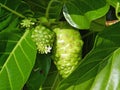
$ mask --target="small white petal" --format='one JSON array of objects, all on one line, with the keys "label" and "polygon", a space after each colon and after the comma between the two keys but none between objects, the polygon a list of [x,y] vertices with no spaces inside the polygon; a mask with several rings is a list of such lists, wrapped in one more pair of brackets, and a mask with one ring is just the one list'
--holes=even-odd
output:
[{"label": "small white petal", "polygon": [[50,52],[51,52],[52,47],[48,46],[48,48],[46,45],[45,50],[46,48],[45,52],[46,54]]}]

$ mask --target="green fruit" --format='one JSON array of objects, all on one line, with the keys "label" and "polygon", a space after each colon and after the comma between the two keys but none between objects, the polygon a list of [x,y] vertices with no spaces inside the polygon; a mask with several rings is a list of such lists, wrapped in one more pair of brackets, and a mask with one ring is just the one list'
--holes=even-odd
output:
[{"label": "green fruit", "polygon": [[47,54],[47,53],[51,52],[51,51],[53,44],[55,36],[55,33],[49,29],[41,25],[37,26],[36,26],[32,33],[32,36],[31,36],[33,40],[36,44],[37,48],[39,52],[39,53],[43,54]]},{"label": "green fruit", "polygon": [[54,31],[56,34],[56,39],[55,44],[53,48],[53,53],[52,57],[56,66],[58,67],[56,68],[60,71],[59,72],[62,76],[64,78],[68,77],[74,70],[78,64],[79,60],[81,60],[82,56],[82,50],[83,42],[81,38],[81,36],[78,30],[70,29],[65,29],[55,28]]}]

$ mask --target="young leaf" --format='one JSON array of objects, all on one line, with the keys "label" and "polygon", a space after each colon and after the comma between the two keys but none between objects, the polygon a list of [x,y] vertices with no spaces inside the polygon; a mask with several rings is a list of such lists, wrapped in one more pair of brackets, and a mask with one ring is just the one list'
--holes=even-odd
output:
[{"label": "young leaf", "polygon": [[86,56],[78,67],[68,78],[61,82],[61,84],[59,85],[57,90],[78,90],[78,88],[81,90],[96,90],[97,87],[97,90],[119,90],[120,88],[119,84],[120,82],[120,63],[119,58],[120,60],[120,40],[119,42],[120,34],[119,36],[120,30],[120,23],[118,23],[116,24],[111,26],[104,29],[101,33],[97,35],[94,45],[94,46],[90,53]]},{"label": "young leaf", "polygon": [[96,2],[96,0],[84,0],[86,1],[82,0],[69,0],[71,1],[66,1],[66,2],[63,8],[63,13],[65,17],[69,24],[71,24],[73,27],[81,29],[89,29],[91,21],[92,21],[101,17],[105,15],[107,12],[109,8],[109,6],[106,2],[106,0],[100,0]]},{"label": "young leaf", "polygon": [[[36,56],[36,51],[37,51],[34,43],[31,38],[30,32],[31,31],[27,30],[26,31],[14,47],[11,52],[3,52],[3,55],[7,53],[8,55],[9,53],[9,55],[6,60],[1,69],[0,74],[0,90],[11,90],[9,89],[16,90],[21,90],[26,82],[34,65]],[[12,39],[10,43],[9,41],[9,47],[14,42],[14,38],[13,41]],[[9,48],[5,48],[8,49],[4,51],[10,51]],[[13,37],[15,38],[17,37]]]}]

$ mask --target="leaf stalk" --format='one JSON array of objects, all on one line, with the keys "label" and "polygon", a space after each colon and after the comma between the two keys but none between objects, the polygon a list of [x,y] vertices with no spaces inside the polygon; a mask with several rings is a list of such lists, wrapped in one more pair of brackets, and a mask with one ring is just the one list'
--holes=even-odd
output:
[{"label": "leaf stalk", "polygon": [[1,3],[0,2],[0,6],[5,9],[9,11],[18,16],[22,18],[25,18],[25,16],[17,12],[6,6]]}]

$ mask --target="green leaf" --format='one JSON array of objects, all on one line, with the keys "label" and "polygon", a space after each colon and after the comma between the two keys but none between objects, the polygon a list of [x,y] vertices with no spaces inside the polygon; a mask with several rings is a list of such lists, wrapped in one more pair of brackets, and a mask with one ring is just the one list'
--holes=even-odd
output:
[{"label": "green leaf", "polygon": [[59,85],[57,90],[79,90],[77,89],[84,90],[119,90],[120,88],[120,60],[120,40],[119,42],[120,34],[119,36],[120,30],[120,23],[118,23],[106,28],[103,31],[97,35],[94,45],[93,49],[89,52],[83,60],[75,71],[66,79],[62,81],[60,85]]},{"label": "green leaf", "polygon": [[13,14],[19,17],[24,18],[26,17],[24,16],[28,17],[32,17],[33,16],[33,12],[31,11],[29,6],[28,5],[28,4],[21,0],[13,0],[15,1],[11,3],[11,0],[3,0],[5,1],[0,1],[0,8],[1,6],[0,11],[0,17],[4,18],[2,19],[3,21],[5,16],[6,18],[6,15],[11,14]]},{"label": "green leaf", "polygon": [[115,1],[111,0],[107,0],[110,5],[113,6],[115,10],[113,11],[115,11],[115,15],[118,20],[120,20],[120,14],[119,16],[120,12],[120,0],[113,0]]},{"label": "green leaf", "polygon": [[108,3],[114,7],[116,7],[117,3],[119,2],[120,4],[120,1],[118,0],[113,0],[115,1],[111,0],[107,0]]},{"label": "green leaf", "polygon": [[[10,11],[4,8],[6,7],[12,9],[13,11],[17,9],[15,8],[18,8],[19,5],[21,0],[14,0],[14,3],[9,3],[12,1],[10,0],[3,0],[5,1],[1,0],[0,1],[0,31],[2,31],[6,29],[7,27],[8,31],[9,31],[13,29],[12,26],[15,26],[19,23],[17,22],[19,20],[16,20],[16,16],[15,16],[10,12],[8,12]],[[14,21],[15,19],[16,21]],[[16,5],[13,5],[14,4]],[[14,22],[14,25],[13,23]]]},{"label": "green leaf", "polygon": [[23,0],[27,3],[28,3],[32,11],[35,13],[35,17],[38,17],[46,15],[45,14],[46,8],[50,0]]},{"label": "green leaf", "polygon": [[12,16],[13,15],[7,15],[7,17],[3,20],[0,21],[0,31],[1,31],[5,28],[6,28],[9,23],[10,23]]},{"label": "green leaf", "polygon": [[62,79],[62,78],[59,74],[59,73],[56,68],[54,64],[52,63],[50,70],[45,81],[40,90],[42,89],[43,90],[56,90],[57,85],[59,84]]},{"label": "green leaf", "polygon": [[120,48],[119,48],[115,50],[109,58],[106,57],[105,61],[104,62],[108,61],[106,67],[105,65],[104,70],[103,68],[95,78],[93,83],[91,87],[91,90],[97,90],[95,89],[100,90],[119,90],[120,88],[120,84],[119,86],[120,82],[120,64],[119,66],[120,60]]},{"label": "green leaf", "polygon": [[[12,9],[12,10],[16,10],[16,9],[19,5],[22,0],[14,0],[14,2],[11,2],[11,0],[0,0],[0,4],[2,4]],[[0,9],[1,9],[1,8],[0,7]],[[3,9],[3,11],[4,11],[4,10]]]},{"label": "green leaf", "polygon": [[20,38],[21,34],[17,32],[18,33],[12,32],[13,33],[9,32],[1,32],[0,35],[0,59],[1,63],[0,61],[0,67],[2,67],[10,53],[13,49],[14,47],[17,43]]},{"label": "green leaf", "polygon": [[[21,2],[21,0],[14,0],[14,3],[9,3],[12,1],[10,0],[3,0],[5,1],[0,1],[0,31],[3,31],[7,32],[18,29],[16,26],[18,25],[19,19],[18,17],[25,17],[21,14],[25,14],[25,16],[32,15],[31,13],[30,15],[31,11],[30,8],[28,6],[25,2]],[[24,10],[23,8],[24,6]],[[16,5],[13,5],[14,4]]]},{"label": "green leaf", "polygon": [[106,17],[105,16],[92,21],[90,25],[90,30],[93,31],[100,31],[104,30],[105,27]]},{"label": "green leaf", "polygon": [[61,18],[60,16],[63,6],[63,1],[59,0],[50,0],[50,3],[49,1],[48,5],[46,9],[46,13],[45,14],[46,18],[53,18],[57,19],[57,20]]},{"label": "green leaf", "polygon": [[30,7],[26,2],[22,1],[17,8],[16,11],[17,12],[27,17],[33,17],[34,13],[30,8]]},{"label": "green leaf", "polygon": [[91,21],[92,21],[101,17],[105,15],[109,9],[109,6],[107,2],[106,4],[106,0],[100,0],[96,2],[96,0],[84,0],[86,1],[82,0],[69,0],[68,2],[67,0],[63,8],[63,13],[66,20],[67,20],[69,24],[76,28],[83,29],[89,29]]},{"label": "green leaf", "polygon": [[[19,23],[19,18],[17,17],[15,18],[14,16],[11,20],[11,21],[8,25],[3,31],[6,32],[14,32],[18,30],[20,29],[17,27]],[[13,20],[13,18],[14,18],[14,19]]]},{"label": "green leaf", "polygon": [[48,54],[38,54],[37,57],[36,63],[33,69],[28,81],[27,82],[26,87],[27,85],[27,90],[38,90],[42,85],[47,77],[51,64],[51,62],[50,55]]},{"label": "green leaf", "polygon": [[60,17],[61,12],[63,5],[63,1],[59,0],[25,0],[30,6],[32,11],[35,13],[35,17],[45,17],[49,19],[59,19]]},{"label": "green leaf", "polygon": [[[16,38],[16,37],[12,37],[12,39],[7,38],[7,35],[4,34],[8,40],[7,41],[7,42],[3,40],[1,40],[1,42],[5,42],[9,44],[6,44],[6,47],[4,52],[1,52],[2,56],[6,54],[8,54],[8,56],[1,69],[0,74],[0,90],[11,90],[9,89],[16,90],[21,90],[26,82],[34,65],[36,56],[36,51],[37,51],[34,43],[31,38],[31,34],[29,33],[32,33],[28,30],[26,30],[26,31],[20,39],[16,44],[15,46],[10,46],[13,45],[12,43],[16,42],[14,38]],[[11,48],[9,49],[8,47],[13,47],[12,51]],[[7,52],[10,51],[12,52]],[[18,37],[20,36],[16,36]],[[1,56],[0,58],[1,60]]]},{"label": "green leaf", "polygon": [[95,38],[98,32],[94,32],[87,30],[85,32],[85,30],[81,32],[82,38],[84,42],[84,43],[82,51],[82,57],[83,57],[87,54],[88,54],[91,49],[92,49],[94,44]]}]

